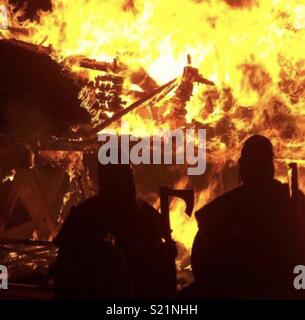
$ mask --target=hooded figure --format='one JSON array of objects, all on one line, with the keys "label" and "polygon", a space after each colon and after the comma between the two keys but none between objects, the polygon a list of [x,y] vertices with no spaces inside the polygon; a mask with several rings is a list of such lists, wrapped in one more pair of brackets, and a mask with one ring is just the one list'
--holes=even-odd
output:
[{"label": "hooded figure", "polygon": [[162,297],[162,282],[167,280],[162,278],[162,264],[158,251],[162,243],[160,215],[154,208],[144,201],[137,199],[132,168],[128,165],[98,165],[99,184],[100,190],[99,194],[87,200],[71,210],[54,242],[59,248],[58,258],[55,267],[55,282],[57,298],[66,299],[75,298],[79,299],[157,298]]},{"label": "hooded figure", "polygon": [[235,189],[224,194],[196,212],[199,229],[194,241],[192,252],[192,265],[195,281],[194,291],[199,298],[248,299],[288,298],[293,297],[295,290],[293,286],[294,276],[293,271],[295,264],[302,264],[297,252],[298,245],[296,237],[296,221],[292,208],[288,185],[281,183],[274,179],[273,149],[271,143],[266,137],[259,135],[254,135],[245,142],[239,162],[241,185]]}]

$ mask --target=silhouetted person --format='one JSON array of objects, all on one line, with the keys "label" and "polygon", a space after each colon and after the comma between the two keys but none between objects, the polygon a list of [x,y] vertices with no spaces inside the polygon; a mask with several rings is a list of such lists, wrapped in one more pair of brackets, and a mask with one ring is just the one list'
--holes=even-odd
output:
[{"label": "silhouetted person", "polygon": [[166,280],[162,276],[162,265],[161,256],[158,251],[162,245],[160,215],[154,208],[144,201],[137,199],[132,169],[127,165],[99,165],[99,174],[100,194],[87,200],[76,208],[72,208],[70,213],[54,242],[59,248],[59,253],[55,269],[56,298],[162,298],[163,292],[162,288]]},{"label": "silhouetted person", "polygon": [[192,295],[201,298],[245,299],[252,298],[293,298],[296,291],[293,286],[293,267],[305,261],[299,253],[295,215],[292,209],[288,185],[281,183],[274,179],[273,148],[271,142],[263,136],[257,135],[251,137],[246,141],[241,153],[239,164],[240,168],[240,176],[243,184],[237,188],[219,197],[201,209],[196,213],[199,229],[194,241],[192,252],[192,267],[195,280]]}]

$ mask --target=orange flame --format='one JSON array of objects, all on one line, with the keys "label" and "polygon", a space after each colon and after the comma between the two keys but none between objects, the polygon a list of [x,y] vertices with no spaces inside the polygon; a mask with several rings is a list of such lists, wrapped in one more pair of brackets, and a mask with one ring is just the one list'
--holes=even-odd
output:
[{"label": "orange flame", "polygon": [[[195,86],[193,96],[187,105],[187,122],[195,121],[208,128],[208,161],[214,164],[213,169],[216,174],[221,171],[225,163],[230,160],[237,161],[241,144],[250,135],[256,133],[264,134],[272,140],[278,160],[276,164],[278,178],[286,182],[287,162],[296,161],[300,163],[300,187],[305,190],[304,168],[305,152],[304,134],[305,124],[305,67],[304,52],[305,30],[305,0],[278,0],[244,1],[249,5],[237,7],[228,5],[229,1],[171,0],[167,1],[159,0],[107,0],[103,1],[93,0],[53,0],[53,12],[40,12],[39,21],[19,23],[17,18],[21,11],[11,16],[11,26],[25,28],[28,33],[18,33],[3,29],[2,36],[8,38],[13,37],[36,44],[54,47],[52,58],[69,65],[71,69],[90,79],[94,79],[97,71],[90,71],[71,65],[66,58],[73,56],[84,56],[95,60],[112,62],[115,57],[126,67],[122,73],[125,78],[124,85],[124,99],[130,103],[135,99],[127,93],[135,85],[129,80],[131,73],[143,67],[149,76],[160,85],[182,74],[186,55],[191,54],[194,64],[205,77],[216,82],[216,88],[210,89],[200,85]],[[196,222],[184,216],[182,205],[175,200],[172,204],[174,237],[190,248],[196,229]],[[124,117],[132,130],[141,129],[149,133],[154,129],[168,125],[157,121],[150,115],[133,112]],[[197,209],[217,195],[216,189],[217,183],[212,180],[209,186],[197,195]],[[83,105],[88,106],[86,88],[79,95],[84,98]],[[185,179],[177,183],[180,188],[187,184]],[[156,107],[169,102],[158,103]]]}]

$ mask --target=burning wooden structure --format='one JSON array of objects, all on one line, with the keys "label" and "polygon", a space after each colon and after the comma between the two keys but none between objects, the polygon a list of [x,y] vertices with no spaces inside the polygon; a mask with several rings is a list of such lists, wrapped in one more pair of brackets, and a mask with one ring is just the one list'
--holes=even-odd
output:
[{"label": "burning wooden structure", "polygon": [[[140,4],[130,1],[114,4],[106,1],[104,7],[94,0],[86,5],[83,1],[73,5],[67,1],[53,2],[53,8],[20,18],[22,12],[17,8],[9,10],[10,26],[0,31],[0,61],[1,73],[0,86],[1,112],[4,116],[0,118],[0,178],[3,182],[0,193],[6,203],[0,216],[0,237],[8,239],[25,238],[50,240],[57,231],[70,208],[96,192],[94,165],[96,158],[93,154],[97,147],[96,133],[105,128],[119,130],[122,119],[128,123],[132,133],[139,136],[151,135],[156,128],[201,127],[207,129],[208,145],[208,167],[204,177],[186,177],[184,167],[138,167],[136,174],[139,193],[158,208],[159,202],[157,191],[161,184],[183,188],[191,184],[196,190],[196,209],[237,184],[237,161],[241,144],[252,133],[263,133],[273,141],[278,160],[276,164],[277,178],[287,182],[288,162],[299,162],[300,188],[305,188],[304,172],[305,150],[304,145],[305,111],[304,106],[305,66],[304,57],[299,53],[304,35],[301,19],[305,11],[294,0],[288,1],[289,5],[272,8],[267,4],[255,5],[254,1],[215,1],[207,2],[182,0],[183,10],[167,2]],[[196,229],[196,222],[184,216],[182,203],[173,201],[173,237],[186,249],[181,251],[180,270],[188,270],[188,256]],[[92,16],[91,12],[105,12],[102,24]],[[113,24],[107,15],[116,17],[119,32],[115,32]],[[75,9],[77,5],[84,9],[83,16],[91,17],[87,22]],[[162,12],[158,20],[170,20],[167,26],[153,20]],[[198,69],[193,68],[187,54],[191,54]],[[201,73],[214,80],[215,84],[202,77]],[[77,18],[81,20],[78,27],[72,22]],[[179,32],[175,31],[179,24],[183,25]],[[188,26],[191,19],[195,25]],[[99,30],[96,35],[92,30]]]}]

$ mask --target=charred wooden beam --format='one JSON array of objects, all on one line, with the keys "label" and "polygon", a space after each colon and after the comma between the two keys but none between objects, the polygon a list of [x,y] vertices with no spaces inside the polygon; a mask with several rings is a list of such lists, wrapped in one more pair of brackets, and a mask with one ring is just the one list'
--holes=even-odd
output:
[{"label": "charred wooden beam", "polygon": [[[76,64],[80,66],[80,67],[107,72],[111,72],[116,73],[120,70],[117,60],[115,58],[112,63],[98,61],[81,56],[71,56],[65,60],[71,64]],[[51,46],[45,46],[37,44],[34,44],[20,40],[12,39],[4,39],[1,41],[7,42],[11,44],[26,50],[37,53],[49,55],[56,50]],[[22,29],[18,28],[19,32],[26,32],[26,29]]]},{"label": "charred wooden beam", "polygon": [[76,132],[75,137],[67,138],[45,137],[40,137],[37,139],[28,140],[17,137],[12,137],[4,135],[0,135],[0,144],[7,144],[7,142],[20,145],[27,146],[35,152],[41,150],[74,151],[81,151],[85,152],[87,151],[94,150],[98,147],[98,143],[96,135],[100,131],[106,128],[115,122],[119,120],[125,115],[139,107],[142,106],[151,99],[158,95],[162,93],[165,95],[175,86],[176,79],[174,79],[169,82],[159,87],[141,99],[135,102],[128,107],[119,112],[112,117],[106,120],[96,127],[86,135],[85,133],[83,137],[78,137]]},{"label": "charred wooden beam", "polygon": [[130,79],[132,83],[137,85],[145,92],[150,92],[158,87],[158,85],[156,81],[151,77],[150,76],[145,69],[141,68],[131,74],[131,78]]},{"label": "charred wooden beam", "polygon": [[28,36],[30,35],[30,29],[21,27],[18,27],[8,26],[8,30],[13,33],[16,34],[20,34]]},{"label": "charred wooden beam", "polygon": [[0,41],[6,42],[21,48],[29,51],[38,53],[48,55],[51,53],[52,53],[53,49],[51,46],[46,46],[34,44],[19,40],[13,39],[4,39]]},{"label": "charred wooden beam", "polygon": [[44,139],[34,143],[32,146],[33,150],[39,151],[46,150],[53,151],[51,150],[58,151],[76,151],[87,152],[96,150],[98,147],[98,143],[97,139],[72,140],[68,139],[59,139],[55,140],[49,139]]},{"label": "charred wooden beam", "polygon": [[176,78],[157,88],[144,97],[131,104],[131,105],[119,112],[110,118],[106,120],[99,125],[94,128],[94,136],[100,131],[106,128],[112,124],[113,123],[119,120],[125,115],[141,106],[142,106],[151,99],[158,95],[159,94],[163,93],[162,97],[163,97],[169,93],[175,86],[176,81],[177,79]]},{"label": "charred wooden beam", "polygon": [[84,58],[80,58],[82,59],[79,59],[79,66],[85,68],[102,71],[108,72],[110,71],[114,73],[116,73],[120,70],[119,69],[116,58],[114,59],[112,63],[104,62],[97,61],[93,59]]}]

